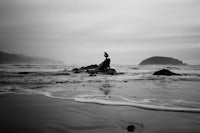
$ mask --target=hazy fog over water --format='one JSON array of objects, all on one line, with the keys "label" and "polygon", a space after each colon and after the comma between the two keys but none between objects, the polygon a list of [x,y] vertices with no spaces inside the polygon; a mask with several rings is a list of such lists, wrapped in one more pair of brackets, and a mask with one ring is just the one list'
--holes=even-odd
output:
[{"label": "hazy fog over water", "polygon": [[196,64],[200,64],[200,0],[0,0],[0,50],[5,52],[18,53],[34,56],[46,57],[56,59],[63,61],[67,64],[83,64],[100,63],[103,59],[103,52],[106,51],[110,54],[112,63],[115,64],[137,64],[143,59],[154,55],[167,56],[178,58],[188,63]]}]

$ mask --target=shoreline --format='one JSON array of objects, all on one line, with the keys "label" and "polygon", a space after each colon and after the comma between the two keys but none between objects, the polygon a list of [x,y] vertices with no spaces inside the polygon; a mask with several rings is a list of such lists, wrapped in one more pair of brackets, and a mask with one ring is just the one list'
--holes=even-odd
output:
[{"label": "shoreline", "polygon": [[33,95],[17,94],[0,94],[0,132],[13,133],[19,132],[22,133],[43,133],[47,132],[58,133],[64,132],[77,133],[103,133],[127,133],[127,126],[134,125],[136,128],[134,132],[149,133],[156,133],[160,132],[165,133],[171,132],[172,133],[178,132],[187,133],[191,132],[195,133],[200,132],[200,114],[195,113],[173,112],[147,110],[133,107],[101,105],[92,103],[82,103],[67,99],[62,99],[52,98],[37,94]]}]

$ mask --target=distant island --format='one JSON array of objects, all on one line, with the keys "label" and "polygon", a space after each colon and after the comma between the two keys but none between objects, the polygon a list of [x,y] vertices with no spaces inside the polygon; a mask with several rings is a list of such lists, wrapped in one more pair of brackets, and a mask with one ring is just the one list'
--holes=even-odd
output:
[{"label": "distant island", "polygon": [[186,63],[182,63],[184,62],[177,59],[169,57],[155,56],[153,57],[151,57],[146,59],[142,61],[139,65],[186,65]]},{"label": "distant island", "polygon": [[32,57],[19,54],[13,54],[2,52],[0,50],[0,64],[63,64],[63,62],[55,60],[43,58],[36,57]]}]

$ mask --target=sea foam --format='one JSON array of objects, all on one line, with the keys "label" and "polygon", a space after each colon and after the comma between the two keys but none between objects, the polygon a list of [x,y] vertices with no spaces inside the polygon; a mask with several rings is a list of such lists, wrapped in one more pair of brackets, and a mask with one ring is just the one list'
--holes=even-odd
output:
[{"label": "sea foam", "polygon": [[[159,105],[154,105],[150,104],[150,100],[146,99],[145,99],[142,101],[137,101],[128,99],[120,96],[116,96],[92,95],[82,95],[77,97],[73,99],[78,102],[89,103],[93,103],[105,105],[118,106],[130,106],[144,109],[160,111],[165,111],[182,112],[199,113],[200,113],[200,108],[196,108],[182,107],[174,107]],[[115,99],[117,98],[118,100],[109,100],[114,97]]]}]

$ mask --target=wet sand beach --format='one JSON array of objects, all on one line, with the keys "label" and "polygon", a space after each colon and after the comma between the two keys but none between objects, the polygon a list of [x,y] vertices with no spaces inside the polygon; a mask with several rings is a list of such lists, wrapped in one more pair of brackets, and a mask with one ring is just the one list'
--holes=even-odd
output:
[{"label": "wet sand beach", "polygon": [[51,98],[41,95],[27,95],[5,94],[1,94],[0,99],[0,132],[5,133],[18,133],[16,132],[25,133],[65,133],[124,133],[128,132],[126,128],[129,125],[135,125],[135,133],[139,132],[146,133],[198,133],[200,130],[200,113],[188,113],[174,112],[156,111],[141,109],[133,107],[119,106],[113,106],[101,105],[89,103],[81,103],[70,100]]}]

